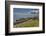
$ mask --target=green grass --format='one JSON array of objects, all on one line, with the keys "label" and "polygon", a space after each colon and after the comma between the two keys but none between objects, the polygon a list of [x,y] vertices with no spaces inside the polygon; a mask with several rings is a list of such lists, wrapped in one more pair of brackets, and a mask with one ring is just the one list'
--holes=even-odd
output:
[{"label": "green grass", "polygon": [[18,27],[38,27],[39,25],[39,20],[37,19],[33,20],[35,19],[31,19],[25,22],[14,25],[15,28],[15,26]]}]

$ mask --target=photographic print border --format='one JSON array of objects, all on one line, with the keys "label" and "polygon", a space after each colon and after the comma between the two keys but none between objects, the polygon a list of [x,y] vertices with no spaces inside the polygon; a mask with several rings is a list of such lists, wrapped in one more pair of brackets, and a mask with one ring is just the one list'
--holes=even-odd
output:
[{"label": "photographic print border", "polygon": [[10,33],[9,32],[9,22],[10,24],[9,19],[9,13],[8,13],[10,9],[8,9],[10,4],[8,4],[8,2],[12,2],[12,3],[16,2],[20,2],[20,1],[5,1],[5,35],[13,35],[24,34],[34,34],[41,33],[45,33],[45,3],[37,2],[22,2],[22,0],[21,3],[26,3],[31,4],[29,3],[33,4],[37,4],[40,5],[38,4],[43,5],[42,9],[43,13],[42,11],[43,15],[42,14],[43,18],[43,22],[42,20],[43,24],[43,28],[42,26],[43,30],[41,31],[36,31],[26,32],[22,32],[16,33],[18,32]]}]

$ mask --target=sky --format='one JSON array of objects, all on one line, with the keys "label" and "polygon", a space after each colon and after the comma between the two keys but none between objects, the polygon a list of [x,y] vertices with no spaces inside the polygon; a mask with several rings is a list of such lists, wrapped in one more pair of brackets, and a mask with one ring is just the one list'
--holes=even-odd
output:
[{"label": "sky", "polygon": [[[14,20],[17,19],[23,18],[32,17],[35,15],[33,14],[37,15],[38,14],[34,14],[39,12],[38,11],[38,9],[31,9],[27,8],[29,9],[25,8],[14,8],[13,11]],[[32,12],[36,12],[34,13]]]}]

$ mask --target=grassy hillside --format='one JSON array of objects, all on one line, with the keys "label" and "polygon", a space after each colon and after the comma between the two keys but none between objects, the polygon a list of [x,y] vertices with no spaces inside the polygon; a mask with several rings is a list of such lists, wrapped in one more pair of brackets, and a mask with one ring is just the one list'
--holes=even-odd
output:
[{"label": "grassy hillside", "polygon": [[25,21],[25,22],[14,25],[14,27],[35,27],[39,26],[39,20],[37,19],[29,19],[31,20]]}]

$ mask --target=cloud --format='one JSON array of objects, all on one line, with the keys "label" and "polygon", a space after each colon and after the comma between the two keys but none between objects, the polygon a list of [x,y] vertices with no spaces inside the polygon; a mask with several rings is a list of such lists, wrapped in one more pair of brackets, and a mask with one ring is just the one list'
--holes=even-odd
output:
[{"label": "cloud", "polygon": [[29,13],[15,13],[15,15],[32,15]]}]

